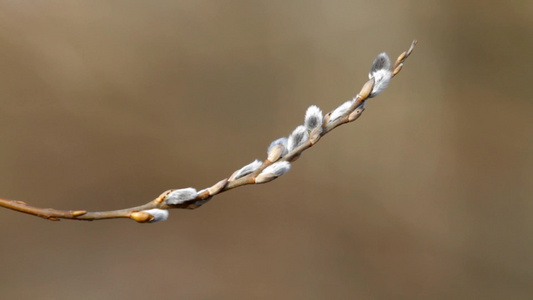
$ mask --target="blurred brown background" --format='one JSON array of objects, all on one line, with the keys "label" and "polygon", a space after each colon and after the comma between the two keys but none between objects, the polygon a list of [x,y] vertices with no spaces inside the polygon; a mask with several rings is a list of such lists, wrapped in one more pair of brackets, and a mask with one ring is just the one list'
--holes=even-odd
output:
[{"label": "blurred brown background", "polygon": [[497,4],[463,1],[10,1],[0,3],[0,197],[25,201],[37,206],[64,209],[110,210],[143,204],[170,188],[206,188],[256,158],[264,159],[268,143],[301,125],[306,108],[313,103],[328,111],[355,95],[365,80],[374,56],[385,50],[395,59],[416,37],[420,42],[399,76],[394,79],[386,92],[370,102],[363,117],[353,124],[338,128],[300,158],[288,174],[270,184],[240,188],[219,196],[197,211],[173,210],[167,222],[144,226],[129,220],[52,222],[0,208],[0,292],[2,299],[533,299],[533,140],[531,82],[533,43],[533,1],[508,1]]}]

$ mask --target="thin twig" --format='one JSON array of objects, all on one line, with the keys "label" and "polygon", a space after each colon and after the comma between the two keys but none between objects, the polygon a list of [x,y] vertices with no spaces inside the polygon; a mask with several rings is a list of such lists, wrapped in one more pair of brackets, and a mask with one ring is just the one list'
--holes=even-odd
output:
[{"label": "thin twig", "polygon": [[[50,208],[41,208],[31,206],[22,201],[10,200],[0,198],[0,206],[20,212],[55,221],[62,219],[84,220],[88,221],[118,218],[130,218],[141,223],[162,221],[166,219],[168,215],[167,209],[176,208],[196,209],[216,195],[244,185],[269,182],[288,171],[291,163],[295,161],[305,150],[311,147],[320,140],[320,138],[339,126],[356,120],[364,112],[366,100],[377,95],[386,88],[391,78],[400,72],[406,59],[410,56],[417,42],[415,39],[408,50],[401,53],[391,68],[389,58],[383,53],[377,57],[371,69],[370,80],[365,83],[356,97],[323,116],[320,110],[315,106],[310,107],[306,116],[306,127],[300,125],[289,137],[288,145],[286,137],[274,142],[268,150],[268,158],[263,162],[257,161],[238,170],[230,177],[222,180],[210,187],[198,192],[192,188],[173,190],[167,190],[155,199],[143,205],[119,210],[96,212],[90,212],[83,210],[58,210]],[[318,120],[319,124],[313,124]]]}]

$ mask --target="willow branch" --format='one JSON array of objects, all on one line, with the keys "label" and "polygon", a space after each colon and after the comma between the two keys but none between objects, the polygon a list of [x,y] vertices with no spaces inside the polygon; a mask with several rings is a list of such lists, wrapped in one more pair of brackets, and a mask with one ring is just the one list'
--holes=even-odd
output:
[{"label": "willow branch", "polygon": [[321,110],[315,105],[308,108],[303,125],[298,126],[288,137],[284,137],[272,142],[267,151],[268,157],[263,161],[256,160],[236,171],[228,178],[224,179],[209,187],[199,191],[193,188],[175,189],[165,191],[155,199],[143,205],[118,210],[95,212],[89,212],[85,210],[58,210],[50,208],[42,208],[31,206],[21,201],[4,199],[0,198],[0,206],[20,212],[55,221],[62,219],[83,220],[87,221],[120,218],[129,218],[141,223],[152,223],[168,219],[168,209],[178,208],[185,209],[195,209],[206,203],[216,195],[244,185],[267,183],[289,171],[292,163],[298,159],[304,151],[316,144],[323,136],[339,126],[357,120],[365,110],[367,100],[380,94],[388,85],[391,79],[400,72],[406,59],[410,56],[417,42],[415,39],[408,50],[401,53],[392,66],[388,56],[384,53],[379,54],[372,65],[369,75],[369,79],[363,86],[355,98],[344,103],[324,116]]}]

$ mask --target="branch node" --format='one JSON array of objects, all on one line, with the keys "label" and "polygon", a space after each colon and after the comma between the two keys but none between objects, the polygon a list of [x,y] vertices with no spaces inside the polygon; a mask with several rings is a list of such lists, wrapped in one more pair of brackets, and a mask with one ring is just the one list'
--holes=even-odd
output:
[{"label": "branch node", "polygon": [[168,190],[164,192],[154,200],[154,203],[159,204],[163,203],[163,202],[166,198],[168,194],[172,192],[173,190],[169,189],[171,190]]}]

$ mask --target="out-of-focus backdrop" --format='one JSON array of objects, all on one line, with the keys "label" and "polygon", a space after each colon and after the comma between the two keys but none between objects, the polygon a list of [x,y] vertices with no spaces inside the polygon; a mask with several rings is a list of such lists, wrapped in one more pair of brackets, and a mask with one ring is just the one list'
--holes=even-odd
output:
[{"label": "out-of-focus backdrop", "polygon": [[417,37],[419,44],[403,69],[382,95],[370,101],[362,119],[334,130],[300,158],[288,174],[269,184],[243,187],[218,196],[199,210],[172,210],[168,222],[144,226],[129,220],[52,222],[0,208],[0,292],[2,299],[531,299],[533,295],[533,148],[532,103],[533,1],[509,1],[496,4],[460,1],[2,1],[0,10],[0,197],[22,200],[36,206],[63,209],[109,210],[144,204],[170,188],[206,188],[254,159],[265,159],[267,144],[301,125],[306,108],[314,103],[327,112],[354,96],[365,81],[374,56],[385,50],[395,59]]}]

